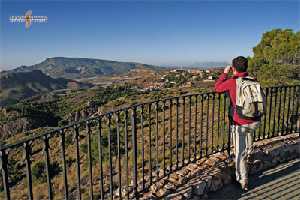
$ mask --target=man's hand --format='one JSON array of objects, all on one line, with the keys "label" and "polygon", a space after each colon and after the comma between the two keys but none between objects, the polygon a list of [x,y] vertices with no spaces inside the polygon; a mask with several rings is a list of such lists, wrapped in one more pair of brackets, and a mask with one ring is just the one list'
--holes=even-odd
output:
[{"label": "man's hand", "polygon": [[226,66],[224,69],[224,73],[227,74],[230,72],[231,68],[231,66]]}]

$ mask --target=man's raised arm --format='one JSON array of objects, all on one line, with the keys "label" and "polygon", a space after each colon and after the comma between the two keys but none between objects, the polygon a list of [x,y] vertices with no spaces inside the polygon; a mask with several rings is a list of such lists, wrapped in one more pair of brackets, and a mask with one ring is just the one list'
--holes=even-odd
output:
[{"label": "man's raised arm", "polygon": [[231,68],[231,66],[227,66],[224,70],[224,72],[220,75],[218,79],[215,83],[215,91],[219,93],[225,92],[228,91],[231,85],[231,84],[227,78],[228,76],[228,74]]}]

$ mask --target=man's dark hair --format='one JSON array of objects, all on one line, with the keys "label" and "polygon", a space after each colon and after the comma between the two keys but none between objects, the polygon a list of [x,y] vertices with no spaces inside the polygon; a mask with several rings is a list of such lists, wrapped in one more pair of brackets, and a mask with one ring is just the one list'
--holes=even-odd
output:
[{"label": "man's dark hair", "polygon": [[247,58],[246,58],[242,56],[237,56],[239,57],[234,58],[232,62],[232,66],[237,70],[235,71],[242,72],[246,72],[248,67],[248,62]]}]

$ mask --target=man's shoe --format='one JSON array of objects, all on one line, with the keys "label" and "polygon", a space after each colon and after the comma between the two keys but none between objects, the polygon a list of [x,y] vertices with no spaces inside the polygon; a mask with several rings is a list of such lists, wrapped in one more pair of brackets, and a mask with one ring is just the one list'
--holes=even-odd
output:
[{"label": "man's shoe", "polygon": [[241,180],[240,182],[242,190],[244,191],[248,191],[248,179],[244,179],[246,180]]}]

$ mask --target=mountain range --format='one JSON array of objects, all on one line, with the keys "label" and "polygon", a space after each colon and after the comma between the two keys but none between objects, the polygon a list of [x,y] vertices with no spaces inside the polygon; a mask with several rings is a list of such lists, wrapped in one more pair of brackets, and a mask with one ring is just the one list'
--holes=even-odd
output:
[{"label": "mountain range", "polygon": [[22,72],[0,72],[0,107],[9,104],[14,103],[21,99],[27,98],[41,93],[48,92],[55,90],[67,88],[68,80],[61,78],[55,79],[51,77],[46,75],[39,70],[32,70],[34,71]]},{"label": "mountain range", "polygon": [[48,58],[40,63],[34,65],[28,66],[22,66],[12,70],[14,72],[26,72],[34,70],[40,70],[44,73],[54,78],[66,78],[71,79],[88,78],[101,75],[117,75],[129,72],[131,69],[140,68],[145,68],[158,69],[158,67],[151,65],[143,64],[132,62],[122,62],[90,58],[76,58],[56,57]]},{"label": "mountain range", "polygon": [[76,58],[54,57],[52,58],[48,58],[40,63],[29,66],[21,66],[12,70],[0,72],[0,106],[4,106],[16,103],[17,102],[22,99],[31,97],[40,94],[50,92],[56,90],[69,88],[73,89],[82,88],[87,88],[93,86],[90,84],[73,81],[76,79],[87,78],[106,75],[117,75],[126,73],[133,69],[140,68],[146,68],[156,70],[160,69],[158,67],[150,65],[131,62],[122,62],[98,59],[86,58]]}]

